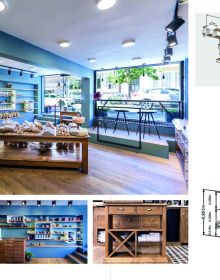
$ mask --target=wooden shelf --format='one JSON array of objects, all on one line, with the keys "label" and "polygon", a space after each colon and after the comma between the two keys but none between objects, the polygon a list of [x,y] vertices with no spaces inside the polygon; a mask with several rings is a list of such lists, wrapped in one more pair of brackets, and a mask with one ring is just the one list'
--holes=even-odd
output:
[{"label": "wooden shelf", "polygon": [[129,229],[125,228],[123,229],[109,229],[109,231],[124,232],[163,232],[163,229],[150,228],[146,229],[148,228],[133,229]]}]

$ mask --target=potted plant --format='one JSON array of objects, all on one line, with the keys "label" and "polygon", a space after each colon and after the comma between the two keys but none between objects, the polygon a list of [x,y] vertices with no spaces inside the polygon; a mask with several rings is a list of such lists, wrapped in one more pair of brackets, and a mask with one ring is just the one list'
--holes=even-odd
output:
[{"label": "potted plant", "polygon": [[33,259],[33,255],[32,252],[26,252],[25,256],[27,261],[29,261],[29,262]]}]

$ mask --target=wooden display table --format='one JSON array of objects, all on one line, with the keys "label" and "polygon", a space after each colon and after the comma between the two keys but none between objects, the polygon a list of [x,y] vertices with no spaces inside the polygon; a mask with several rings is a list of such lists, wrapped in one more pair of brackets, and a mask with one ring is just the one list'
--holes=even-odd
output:
[{"label": "wooden display table", "polygon": [[[39,134],[33,133],[16,134],[14,133],[0,133],[0,141],[4,141],[5,145],[0,149],[0,165],[3,166],[5,165],[10,166],[26,166],[49,167],[76,168],[82,168],[82,172],[88,174],[88,140],[89,136],[80,137],[76,136],[44,136]],[[82,148],[78,147],[75,149],[70,151],[68,150],[58,150],[53,147],[49,150],[41,153],[28,147],[27,148],[13,147],[7,145],[7,142],[37,142],[60,143],[67,143],[72,144],[77,143],[81,144]]]},{"label": "wooden display table", "polygon": [[[104,263],[168,263],[168,258],[166,254],[166,204],[148,204],[144,203],[132,204],[131,203],[127,204],[123,203],[119,204],[110,204],[106,203],[105,206],[105,256]],[[156,233],[159,239],[151,240],[149,236],[147,240],[142,240],[143,235],[148,236],[153,233]]]}]

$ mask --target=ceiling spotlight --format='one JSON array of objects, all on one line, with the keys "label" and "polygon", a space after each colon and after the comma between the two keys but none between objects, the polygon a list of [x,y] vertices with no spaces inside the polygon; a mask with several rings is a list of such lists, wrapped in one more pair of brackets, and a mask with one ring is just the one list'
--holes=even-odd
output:
[{"label": "ceiling spotlight", "polygon": [[216,61],[218,63],[220,63],[220,58],[217,58]]},{"label": "ceiling spotlight", "polygon": [[56,201],[52,201],[52,206],[55,207],[56,205]]},{"label": "ceiling spotlight", "polygon": [[182,26],[185,22],[185,20],[184,20],[180,17],[176,16],[171,23],[170,23],[164,28],[169,32],[174,32]]},{"label": "ceiling spotlight", "polygon": [[32,72],[30,75],[30,78],[34,78],[34,74]]},{"label": "ceiling spotlight", "polygon": [[66,41],[63,41],[59,42],[60,47],[65,48],[69,47],[70,46],[70,42]]},{"label": "ceiling spotlight", "polygon": [[167,56],[172,56],[173,54],[173,48],[169,47],[167,47],[164,51],[164,55]]},{"label": "ceiling spotlight", "polygon": [[135,45],[135,40],[131,39],[132,40],[127,40],[122,42],[122,46],[125,47],[131,47]]},{"label": "ceiling spotlight", "polygon": [[11,75],[12,71],[10,67],[8,70],[8,75]]},{"label": "ceiling spotlight", "polygon": [[4,11],[6,8],[6,4],[2,1],[0,1],[0,12]]},{"label": "ceiling spotlight", "polygon": [[11,204],[11,201],[7,201],[6,204],[8,206],[12,205]]},{"label": "ceiling spotlight", "polygon": [[106,10],[111,8],[116,4],[116,0],[97,0],[96,2],[98,9],[102,10]]},{"label": "ceiling spotlight", "polygon": [[69,202],[68,200],[68,206],[71,207],[73,203],[71,199]]},{"label": "ceiling spotlight", "polygon": [[41,201],[39,199],[37,202],[37,206],[40,207],[41,205]]},{"label": "ceiling spotlight", "polygon": [[24,206],[28,203],[26,201],[22,201],[22,205]]},{"label": "ceiling spotlight", "polygon": [[88,62],[93,63],[97,62],[96,61],[96,59],[94,58],[90,58],[89,57]]},{"label": "ceiling spotlight", "polygon": [[23,71],[21,69],[20,74],[20,76],[23,76]]},{"label": "ceiling spotlight", "polygon": [[167,35],[167,47],[170,47],[171,48],[177,45],[178,43],[176,36],[176,33],[175,32],[171,33],[168,32]]},{"label": "ceiling spotlight", "polygon": [[135,57],[131,59],[133,60],[131,61],[139,61],[143,58],[139,57]]},{"label": "ceiling spotlight", "polygon": [[164,56],[163,58],[163,62],[170,62],[171,58],[170,56]]},{"label": "ceiling spotlight", "polygon": [[188,2],[188,0],[178,0],[178,4],[181,5],[187,4]]}]

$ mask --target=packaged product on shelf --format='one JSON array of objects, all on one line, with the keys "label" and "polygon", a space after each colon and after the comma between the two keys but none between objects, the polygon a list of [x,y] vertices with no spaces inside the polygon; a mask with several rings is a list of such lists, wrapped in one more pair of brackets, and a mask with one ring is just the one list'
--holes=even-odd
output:
[{"label": "packaged product on shelf", "polygon": [[35,119],[34,121],[34,125],[41,130],[43,130],[43,125],[42,125],[40,121],[39,123],[39,121]]},{"label": "packaged product on shelf", "polygon": [[68,136],[70,135],[68,126],[64,124],[60,124],[56,126],[56,132],[57,136]]},{"label": "packaged product on shelf", "polygon": [[43,152],[45,152],[51,149],[52,145],[52,143],[44,142],[37,143],[35,142],[31,142],[29,145],[29,146],[32,150],[36,150],[42,153]]}]

